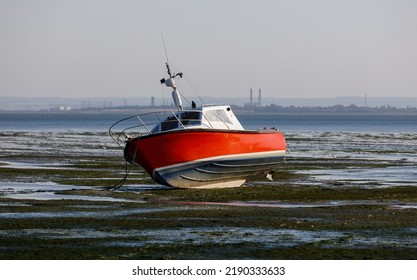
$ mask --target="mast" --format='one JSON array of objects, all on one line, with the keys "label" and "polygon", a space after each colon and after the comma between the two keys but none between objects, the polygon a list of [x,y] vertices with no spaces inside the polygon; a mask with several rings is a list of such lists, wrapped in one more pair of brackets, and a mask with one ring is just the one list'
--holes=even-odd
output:
[{"label": "mast", "polygon": [[174,74],[176,73],[171,74],[171,71],[168,62],[166,64],[167,72],[169,76],[169,79],[162,78],[161,81],[160,79],[161,84],[165,84],[167,87],[171,87],[173,89],[172,96],[173,100],[175,105],[179,111],[183,110],[182,100],[181,99],[181,95],[177,89],[176,87],[175,80],[173,80],[177,77],[183,78],[183,73],[181,72]]}]

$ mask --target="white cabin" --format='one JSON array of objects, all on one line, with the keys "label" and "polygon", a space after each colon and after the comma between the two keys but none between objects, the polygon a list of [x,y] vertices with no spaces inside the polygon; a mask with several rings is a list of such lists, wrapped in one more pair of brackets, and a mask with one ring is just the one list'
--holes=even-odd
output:
[{"label": "white cabin", "polygon": [[173,130],[190,129],[211,129],[234,130],[244,130],[244,129],[234,114],[230,106],[224,105],[203,105],[201,108],[188,110],[181,110],[166,119],[154,127],[151,132],[152,134],[162,132]]},{"label": "white cabin", "polygon": [[202,124],[204,127],[216,129],[244,130],[244,129],[234,114],[230,106],[222,105],[207,105],[202,107]]}]

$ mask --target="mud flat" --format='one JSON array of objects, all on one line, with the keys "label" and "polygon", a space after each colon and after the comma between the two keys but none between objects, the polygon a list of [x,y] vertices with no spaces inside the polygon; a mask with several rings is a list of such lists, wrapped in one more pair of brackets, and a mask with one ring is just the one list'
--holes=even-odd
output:
[{"label": "mud flat", "polygon": [[[154,184],[141,170],[131,170],[125,185],[115,190],[111,188],[123,178],[127,169],[120,150],[107,139],[105,133],[59,132],[55,133],[1,132],[0,137],[1,145],[0,158],[0,259],[417,259],[417,213],[416,140],[414,135],[395,135],[391,137],[397,148],[388,147],[380,135],[352,135],[320,134],[311,141],[312,135],[286,135],[293,151],[277,174],[274,182],[264,181],[248,183],[241,188],[212,190],[178,190]],[[327,149],[316,149],[314,145],[327,144]],[[379,142],[380,148],[367,143],[371,140]]]}]

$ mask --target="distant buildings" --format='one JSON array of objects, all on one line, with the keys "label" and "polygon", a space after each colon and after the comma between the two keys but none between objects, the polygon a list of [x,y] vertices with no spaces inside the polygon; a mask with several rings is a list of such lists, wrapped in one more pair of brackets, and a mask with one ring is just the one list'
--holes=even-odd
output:
[{"label": "distant buildings", "polygon": [[51,107],[49,110],[49,111],[54,112],[64,112],[71,111],[72,107],[71,109],[71,106],[59,106],[55,107]]},{"label": "distant buildings", "polygon": [[258,102],[253,102],[253,90],[254,89],[250,88],[250,94],[249,103],[245,103],[244,106],[246,108],[258,108],[262,107],[262,97],[261,88],[259,88],[258,93]]}]

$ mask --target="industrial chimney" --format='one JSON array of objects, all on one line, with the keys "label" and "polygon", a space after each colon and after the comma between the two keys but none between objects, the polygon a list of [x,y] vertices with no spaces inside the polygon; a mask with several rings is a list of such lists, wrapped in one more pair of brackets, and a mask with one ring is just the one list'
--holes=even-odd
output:
[{"label": "industrial chimney", "polygon": [[259,88],[258,101],[258,107],[261,107],[261,88]]}]

